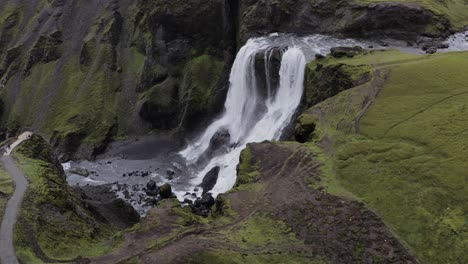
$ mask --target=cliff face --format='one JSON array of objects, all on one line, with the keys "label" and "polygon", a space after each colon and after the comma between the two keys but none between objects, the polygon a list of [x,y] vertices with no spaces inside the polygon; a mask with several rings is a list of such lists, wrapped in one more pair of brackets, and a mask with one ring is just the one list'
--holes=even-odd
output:
[{"label": "cliff face", "polygon": [[2,117],[1,127],[4,134],[13,133],[20,129],[31,128],[48,138],[64,159],[72,157],[90,157],[102,151],[110,140],[137,134],[145,134],[152,130],[186,131],[202,125],[221,110],[228,85],[229,70],[237,49],[250,37],[279,31],[303,34],[322,33],[367,37],[384,35],[398,38],[415,39],[420,35],[439,36],[449,33],[455,26],[452,17],[426,6],[391,3],[360,3],[356,1],[262,0],[195,0],[191,1],[147,0],[101,0],[97,1],[59,0],[52,1],[36,0],[11,0],[0,2],[0,90]]},{"label": "cliff face", "polygon": [[233,30],[229,24],[230,10],[224,1],[104,1],[28,1],[16,0],[1,5],[2,28],[0,41],[2,98],[4,103],[3,130],[13,132],[19,128],[30,127],[50,137],[52,143],[68,156],[76,153],[77,156],[88,157],[100,151],[110,139],[131,134],[142,134],[154,129],[168,130],[190,126],[192,119],[199,119],[218,111],[223,100],[226,76],[235,50],[231,37]]}]

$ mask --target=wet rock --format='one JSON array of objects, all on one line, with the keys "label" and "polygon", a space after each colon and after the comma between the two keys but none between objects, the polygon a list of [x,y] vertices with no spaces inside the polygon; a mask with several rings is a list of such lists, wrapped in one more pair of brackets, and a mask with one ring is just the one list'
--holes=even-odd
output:
[{"label": "wet rock", "polygon": [[377,44],[383,47],[387,47],[390,45],[386,42],[382,41],[377,41]]},{"label": "wet rock", "polygon": [[330,50],[331,54],[334,58],[338,58],[349,57],[349,58],[354,57],[354,56],[363,52],[363,48],[359,46],[356,46],[352,47],[339,47],[331,48]]},{"label": "wet rock", "polygon": [[124,189],[123,194],[126,199],[130,199],[131,197],[131,196],[128,190],[125,190]]},{"label": "wet rock", "polygon": [[450,46],[446,43],[439,41],[430,41],[422,44],[421,47],[423,51],[426,51],[426,53],[431,52],[438,49],[445,49],[449,47]]},{"label": "wet rock", "polygon": [[153,180],[151,180],[147,183],[146,188],[149,190],[155,190],[157,187],[157,185],[155,181]]},{"label": "wet rock", "polygon": [[146,205],[151,207],[155,207],[158,203],[157,199],[153,198],[147,198],[144,200],[145,204]]},{"label": "wet rock", "polygon": [[166,183],[160,187],[160,192],[159,192],[161,199],[167,199],[172,197],[172,188],[170,184]]},{"label": "wet rock", "polygon": [[220,171],[220,167],[214,167],[207,173],[203,179],[201,186],[203,189],[203,194],[213,189],[214,186],[216,185],[218,177]]},{"label": "wet rock", "polygon": [[209,208],[210,208],[215,204],[215,200],[212,195],[211,193],[207,193],[203,194],[201,199],[199,200],[200,204],[204,205]]},{"label": "wet rock", "polygon": [[74,167],[70,169],[69,172],[70,173],[78,175],[85,177],[87,177],[91,174],[90,173],[87,169],[79,167]]},{"label": "wet rock", "polygon": [[211,194],[212,193],[204,193],[201,199],[198,199],[193,203],[192,208],[192,213],[193,213],[200,216],[207,217],[209,214],[213,205],[215,204],[215,200]]},{"label": "wet rock", "polygon": [[193,201],[187,198],[185,198],[183,202],[184,203],[189,204],[189,205],[193,204]]},{"label": "wet rock", "polygon": [[315,59],[318,60],[324,59],[326,57],[323,55],[318,53],[316,54],[315,55]]},{"label": "wet rock", "polygon": [[169,180],[172,180],[175,174],[175,171],[169,169],[169,170],[166,171],[166,174]]},{"label": "wet rock", "polygon": [[437,48],[433,47],[432,47],[426,50],[427,55],[428,54],[433,54],[437,52]]},{"label": "wet rock", "polygon": [[114,209],[117,214],[121,217],[123,221],[127,223],[132,223],[134,224],[140,221],[140,217],[139,215],[132,206],[123,200],[121,199],[116,199],[112,202],[112,206],[116,209]]},{"label": "wet rock", "polygon": [[228,130],[224,129],[215,133],[210,141],[210,148],[214,149],[218,149],[221,147],[228,145],[230,140],[230,135]]},{"label": "wet rock", "polygon": [[159,188],[158,188],[154,190],[145,190],[146,195],[156,197],[159,193],[159,191],[160,193]]}]

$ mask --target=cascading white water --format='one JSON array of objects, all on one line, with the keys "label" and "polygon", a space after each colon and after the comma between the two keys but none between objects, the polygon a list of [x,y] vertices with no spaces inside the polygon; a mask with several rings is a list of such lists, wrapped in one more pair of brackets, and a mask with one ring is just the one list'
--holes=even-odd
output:
[{"label": "cascading white water", "polygon": [[[230,143],[236,147],[230,148],[227,152],[212,158],[204,168],[197,173],[197,177],[192,180],[194,186],[200,184],[207,172],[216,166],[220,167],[218,181],[211,192],[215,195],[228,191],[234,186],[236,179],[236,167],[239,161],[241,151],[245,148],[247,143],[258,142],[266,140],[278,140],[283,130],[290,122],[300,102],[303,92],[304,75],[306,60],[304,55],[300,48],[293,46],[287,48],[282,57],[280,72],[280,83],[274,96],[271,90],[276,88],[270,86],[267,80],[267,97],[263,98],[259,95],[257,84],[255,68],[255,58],[258,53],[265,52],[265,59],[271,58],[271,51],[266,51],[271,45],[267,38],[250,39],[245,46],[239,51],[231,71],[230,80],[230,86],[225,104],[224,114],[210,125],[200,137],[180,153],[189,163],[194,163],[210,148],[210,141],[217,132],[227,130],[230,136]],[[269,78],[269,68],[266,64],[266,71],[267,79]],[[259,107],[264,105],[266,110],[261,111]]]}]

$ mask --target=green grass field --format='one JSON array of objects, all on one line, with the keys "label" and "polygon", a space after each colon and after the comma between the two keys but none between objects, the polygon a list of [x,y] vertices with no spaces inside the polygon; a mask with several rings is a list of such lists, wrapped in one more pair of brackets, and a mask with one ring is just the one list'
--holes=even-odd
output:
[{"label": "green grass field", "polygon": [[[366,85],[351,89],[314,107],[322,111],[322,116],[314,116],[320,124],[316,143],[325,138],[330,139],[334,148],[326,151],[328,160],[333,166],[324,175],[323,181],[335,193],[349,196],[348,191],[374,209],[395,232],[416,254],[422,263],[466,263],[468,259],[468,190],[465,186],[468,181],[468,86],[467,79],[468,53],[457,53],[415,56],[389,51],[360,56],[354,59],[344,59],[345,63],[356,64],[370,64],[382,74]],[[374,90],[380,77],[383,88],[376,100],[360,119],[359,133],[352,129],[365,101]],[[308,114],[314,117],[310,109]]]}]

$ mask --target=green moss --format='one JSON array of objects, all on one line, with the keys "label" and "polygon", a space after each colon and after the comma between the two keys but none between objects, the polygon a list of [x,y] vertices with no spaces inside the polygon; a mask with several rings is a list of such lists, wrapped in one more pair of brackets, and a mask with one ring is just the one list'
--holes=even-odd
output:
[{"label": "green moss", "polygon": [[295,237],[295,235],[287,225],[283,222],[278,220],[274,220],[266,216],[260,215],[255,215],[243,221],[237,226],[226,232],[228,240],[245,249],[251,249],[263,246],[270,246],[272,247],[276,245],[287,244],[291,244],[299,242]]},{"label": "green moss", "polygon": [[320,259],[316,259],[309,257],[302,256],[294,254],[286,253],[243,253],[227,250],[209,250],[202,253],[197,254],[190,260],[187,262],[191,264],[213,263],[236,264],[242,264],[246,263],[253,264],[280,264],[284,263],[297,264],[323,264],[328,263]]},{"label": "green moss", "polygon": [[19,96],[18,96],[13,105],[7,121],[7,127],[13,130],[17,127],[31,127],[34,123],[34,117],[37,117],[36,113],[41,111],[40,107],[43,102],[41,99],[45,97],[48,88],[53,85],[54,75],[54,70],[56,66],[56,62],[52,62],[45,64],[39,64],[33,67],[30,74],[23,81]]},{"label": "green moss", "polygon": [[25,173],[30,183],[20,213],[19,222],[15,228],[15,246],[19,256],[23,256],[26,263],[35,255],[34,244],[34,239],[40,248],[48,257],[56,259],[71,259],[81,255],[86,256],[92,256],[104,254],[120,243],[120,237],[112,237],[116,234],[112,228],[96,220],[92,214],[83,207],[82,203],[68,186],[64,177],[54,161],[50,147],[39,136],[34,135],[32,139],[25,142],[16,149],[14,154],[18,161],[19,168]]},{"label": "green moss", "polygon": [[3,217],[5,208],[9,198],[13,193],[14,191],[15,185],[10,175],[9,174],[1,164],[0,167],[0,222]]},{"label": "green moss", "polygon": [[199,113],[209,111],[211,106],[214,104],[215,95],[224,69],[224,63],[213,56],[207,55],[202,55],[191,60],[184,69],[184,76],[181,87],[180,100],[189,104],[189,111]]},{"label": "green moss", "polygon": [[371,80],[372,70],[368,64],[356,65],[349,65],[344,63],[339,60],[330,57],[327,59],[318,61],[316,60],[308,64],[306,71],[306,94],[307,104],[311,106],[321,102],[343,91],[356,86],[361,85]]},{"label": "green moss", "polygon": [[[333,186],[343,187],[376,211],[415,252],[423,263],[459,263],[468,257],[466,253],[468,229],[465,215],[467,191],[463,184],[467,179],[466,174],[468,161],[465,154],[468,149],[467,133],[468,89],[465,70],[468,66],[468,53],[451,53],[402,59],[407,55],[399,55],[392,51],[375,53],[358,57],[355,62],[345,58],[349,63],[376,62],[373,67],[381,73],[370,83],[344,92],[314,107],[309,113],[319,113],[320,126],[324,134],[321,144],[325,154],[332,163],[331,173],[322,174],[325,185],[339,194],[346,194],[343,190],[337,189]],[[380,85],[383,89],[374,102],[375,93]],[[369,108],[363,107],[365,101],[372,103]],[[333,148],[323,146],[331,143]]]},{"label": "green moss", "polygon": [[98,59],[98,69],[92,69],[88,72],[83,71],[80,67],[79,60],[77,56],[72,57],[65,66],[63,70],[63,74],[64,78],[61,83],[60,88],[55,97],[51,107],[48,113],[48,121],[45,126],[45,130],[50,134],[54,134],[59,137],[66,137],[73,134],[85,134],[84,141],[91,144],[99,144],[104,141],[110,130],[116,123],[117,117],[119,79],[116,72],[108,72],[104,66],[107,54],[105,47],[101,47],[101,55]]},{"label": "green moss", "polygon": [[236,185],[238,186],[244,184],[255,182],[260,175],[258,162],[255,161],[253,156],[251,152],[250,146],[248,146],[241,152],[240,162],[238,166],[238,172]]},{"label": "green moss", "polygon": [[142,263],[139,257],[132,257],[128,259],[120,262],[117,263],[119,264],[140,264]]}]

